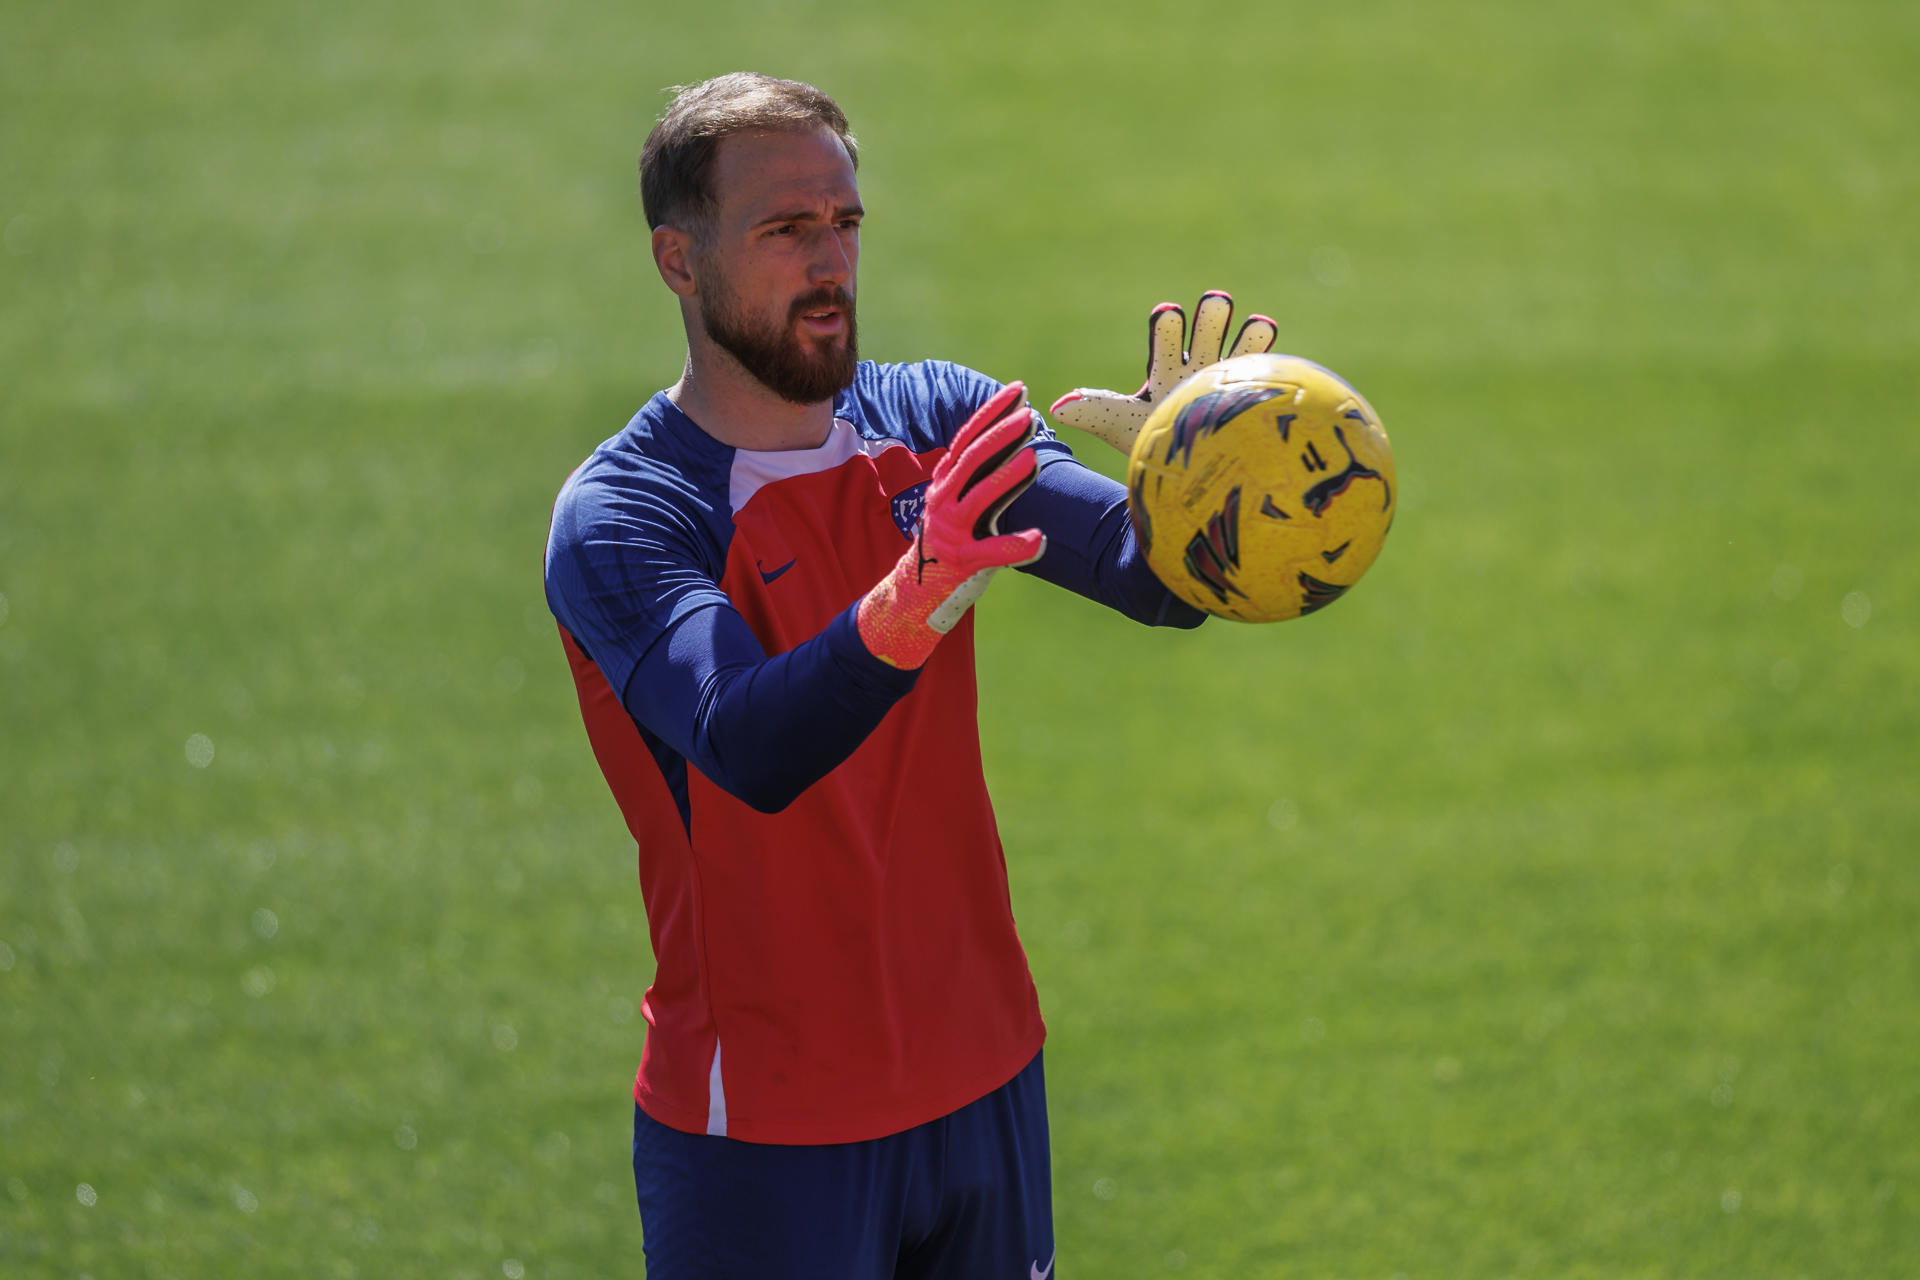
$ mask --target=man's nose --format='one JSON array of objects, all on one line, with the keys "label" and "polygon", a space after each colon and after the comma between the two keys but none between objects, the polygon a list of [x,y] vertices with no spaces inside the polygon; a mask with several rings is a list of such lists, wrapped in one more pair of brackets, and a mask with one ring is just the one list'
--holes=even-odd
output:
[{"label": "man's nose", "polygon": [[837,231],[829,227],[816,237],[808,275],[811,283],[844,283],[852,278],[855,263],[854,254]]}]

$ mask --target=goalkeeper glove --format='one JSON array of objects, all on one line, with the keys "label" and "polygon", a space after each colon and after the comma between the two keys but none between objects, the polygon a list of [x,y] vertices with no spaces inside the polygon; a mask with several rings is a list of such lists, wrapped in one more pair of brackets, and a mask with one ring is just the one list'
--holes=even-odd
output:
[{"label": "goalkeeper glove", "polygon": [[995,568],[1032,564],[1045,552],[1045,536],[1037,529],[1001,535],[997,522],[1013,500],[1032,483],[1039,461],[1026,446],[1036,433],[1035,416],[1024,402],[1024,385],[1015,381],[998,392],[974,413],[955,436],[929,483],[915,539],[891,571],[857,603],[855,622],[863,643],[875,655],[895,668],[917,668],[925,663],[942,636],[951,630],[983,592]]},{"label": "goalkeeper glove", "polygon": [[[1126,454],[1155,406],[1184,378],[1221,359],[1222,342],[1233,311],[1232,296],[1222,291],[1208,291],[1199,299],[1194,316],[1190,349],[1183,349],[1187,323],[1181,307],[1171,302],[1159,304],[1150,314],[1147,382],[1132,396],[1112,391],[1081,388],[1065,394],[1051,406],[1051,412],[1060,422],[1098,437]],[[1265,315],[1253,314],[1241,325],[1228,358],[1271,350],[1278,327]]]}]

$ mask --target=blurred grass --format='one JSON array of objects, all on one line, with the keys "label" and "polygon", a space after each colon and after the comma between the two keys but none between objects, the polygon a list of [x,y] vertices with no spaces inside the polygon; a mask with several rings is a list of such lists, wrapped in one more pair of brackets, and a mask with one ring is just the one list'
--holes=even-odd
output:
[{"label": "blurred grass", "polygon": [[649,961],[629,842],[591,762],[539,592],[539,549],[557,481],[679,366],[679,329],[645,259],[631,160],[667,85],[743,65],[818,80],[845,103],[864,142],[866,353],[957,358],[1036,390],[1131,383],[1146,308],[1221,284],[1281,319],[1282,343],[1354,378],[1394,432],[1404,504],[1388,554],[1340,608],[1291,627],[1141,633],[1028,580],[1000,581],[981,609],[982,726],[1023,929],[1049,1018],[1058,1228],[1070,1275],[1903,1275],[1920,1254],[1915,842],[1914,438],[1920,13],[1899,3],[1428,6],[1377,0],[1194,23],[1146,7],[989,6],[970,21],[907,7],[720,4],[675,19],[601,4],[376,6],[24,3],[0,24],[0,1270],[10,1275],[635,1274],[626,1105]]}]

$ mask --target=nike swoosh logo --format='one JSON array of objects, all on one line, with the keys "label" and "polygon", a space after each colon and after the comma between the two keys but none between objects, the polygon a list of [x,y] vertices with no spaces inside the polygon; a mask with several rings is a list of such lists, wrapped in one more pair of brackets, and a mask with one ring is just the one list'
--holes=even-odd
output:
[{"label": "nike swoosh logo", "polygon": [[790,570],[797,561],[797,558],[771,571],[766,571],[756,560],[756,567],[759,571],[764,583],[769,585]]},{"label": "nike swoosh logo", "polygon": [[1046,1267],[1042,1269],[1036,1262],[1030,1264],[1030,1280],[1047,1280],[1054,1267],[1055,1254],[1050,1254]]}]

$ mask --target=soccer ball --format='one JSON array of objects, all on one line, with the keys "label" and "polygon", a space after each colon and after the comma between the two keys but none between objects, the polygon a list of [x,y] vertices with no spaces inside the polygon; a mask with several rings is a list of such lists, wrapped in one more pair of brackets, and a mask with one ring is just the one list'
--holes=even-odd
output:
[{"label": "soccer ball", "polygon": [[1135,531],[1154,573],[1180,599],[1211,614],[1251,622],[1282,621],[1324,608],[1349,590],[1376,559],[1395,515],[1395,472],[1388,437],[1370,404],[1332,371],[1298,357],[1263,352],[1208,365],[1175,387],[1147,420],[1131,449],[1128,471],[1129,507]]}]

